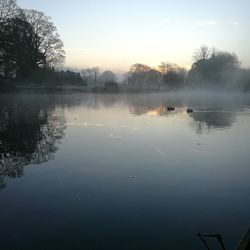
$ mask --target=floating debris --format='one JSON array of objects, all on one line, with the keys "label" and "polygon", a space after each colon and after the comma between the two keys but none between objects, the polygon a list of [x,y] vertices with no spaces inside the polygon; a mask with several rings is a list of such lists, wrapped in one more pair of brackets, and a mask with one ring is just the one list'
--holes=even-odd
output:
[{"label": "floating debris", "polygon": [[125,179],[139,179],[139,176],[126,176]]},{"label": "floating debris", "polygon": [[111,134],[110,133],[108,137],[112,139],[122,139],[122,136],[118,135]]},{"label": "floating debris", "polygon": [[145,144],[153,148],[155,151],[156,152],[162,155],[165,155],[165,152],[163,151],[158,147],[152,144]]},{"label": "floating debris", "polygon": [[205,150],[199,150],[193,149],[192,152],[202,154],[209,154],[212,152]]}]

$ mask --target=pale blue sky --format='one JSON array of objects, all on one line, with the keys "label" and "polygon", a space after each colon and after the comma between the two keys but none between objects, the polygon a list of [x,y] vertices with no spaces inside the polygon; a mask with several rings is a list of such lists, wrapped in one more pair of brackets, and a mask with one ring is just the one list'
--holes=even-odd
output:
[{"label": "pale blue sky", "polygon": [[194,50],[204,44],[223,50],[234,52],[239,56],[243,66],[250,67],[250,20],[249,16],[250,0],[212,0],[208,1],[194,0],[122,0],[18,0],[19,7],[40,10],[51,16],[65,45],[66,55],[66,66],[83,67],[99,66],[104,69],[127,70],[132,63],[143,63],[155,67],[163,61],[171,61],[187,67],[192,63],[192,55]]}]

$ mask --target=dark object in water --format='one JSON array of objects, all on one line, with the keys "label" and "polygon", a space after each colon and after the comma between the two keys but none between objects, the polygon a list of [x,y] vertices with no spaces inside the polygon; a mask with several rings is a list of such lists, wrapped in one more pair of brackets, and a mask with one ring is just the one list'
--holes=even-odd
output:
[{"label": "dark object in water", "polygon": [[187,108],[187,113],[191,113],[195,111],[194,110],[189,108]]},{"label": "dark object in water", "polygon": [[176,109],[174,107],[168,106],[167,109],[167,111],[174,111]]},{"label": "dark object in water", "polygon": [[250,248],[250,227],[247,232],[241,240],[236,248],[236,250],[249,250]]},{"label": "dark object in water", "polygon": [[225,248],[222,238],[223,237],[219,234],[202,234],[198,232],[196,233],[197,235],[198,236],[205,246],[207,250],[211,250],[210,249],[206,241],[206,238],[216,238],[218,241],[221,247],[221,249],[225,250]]}]

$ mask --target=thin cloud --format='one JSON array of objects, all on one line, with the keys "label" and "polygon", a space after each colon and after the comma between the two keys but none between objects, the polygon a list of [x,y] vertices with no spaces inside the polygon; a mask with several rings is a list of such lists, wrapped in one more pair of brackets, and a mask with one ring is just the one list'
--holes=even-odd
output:
[{"label": "thin cloud", "polygon": [[211,21],[197,22],[196,25],[201,26],[211,26],[218,25],[218,22],[213,20],[209,20]]}]

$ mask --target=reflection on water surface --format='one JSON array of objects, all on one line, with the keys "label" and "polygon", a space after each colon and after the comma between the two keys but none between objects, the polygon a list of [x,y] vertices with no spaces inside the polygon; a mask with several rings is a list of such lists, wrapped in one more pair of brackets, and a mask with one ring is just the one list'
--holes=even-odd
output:
[{"label": "reflection on water surface", "polygon": [[[201,249],[200,242],[196,239],[195,232],[222,232],[227,248],[233,248],[250,222],[250,199],[249,192],[250,184],[249,153],[250,99],[248,95],[210,94],[180,94],[92,95],[78,94],[67,95],[21,94],[0,95],[0,178],[1,222],[0,237],[3,249],[73,249]],[[169,106],[175,107],[175,111],[167,111]],[[193,113],[187,113],[187,108],[195,109]]]}]

